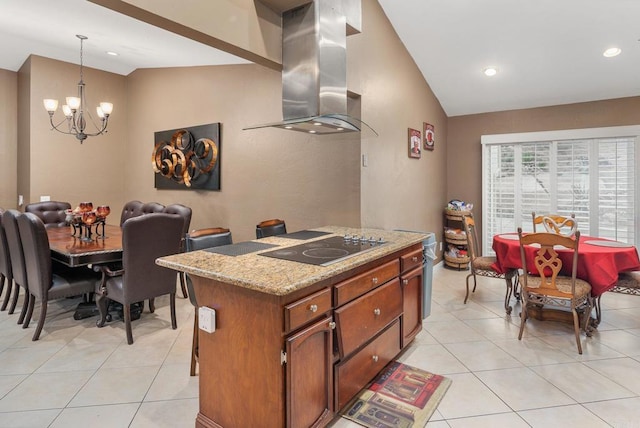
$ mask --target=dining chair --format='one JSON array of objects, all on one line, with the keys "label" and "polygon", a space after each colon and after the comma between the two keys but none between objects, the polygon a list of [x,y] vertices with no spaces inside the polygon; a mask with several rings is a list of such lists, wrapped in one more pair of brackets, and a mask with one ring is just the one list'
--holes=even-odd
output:
[{"label": "dining chair", "polygon": [[571,213],[569,217],[555,214],[550,214],[536,215],[535,210],[532,213],[533,233],[537,233],[537,226],[542,225],[546,232],[561,234],[567,236],[573,236],[577,230],[577,221],[574,213]]},{"label": "dining chair", "polygon": [[37,326],[32,337],[32,341],[38,340],[44,325],[49,301],[86,294],[93,293],[99,277],[95,272],[85,267],[66,270],[64,275],[53,273],[51,254],[48,237],[45,226],[41,219],[33,213],[23,213],[16,218],[22,243],[23,251],[26,262],[26,270],[29,298],[29,305],[23,324],[23,328],[28,328],[33,312],[36,299],[40,301],[40,313]]},{"label": "dining chair", "polygon": [[127,219],[135,217],[142,215],[142,210],[143,202],[137,200],[133,200],[128,202],[124,205],[121,213],[120,226],[122,226]]},{"label": "dining chair", "polygon": [[19,211],[10,209],[5,211],[2,215],[2,223],[7,241],[11,263],[11,267],[14,283],[13,296],[8,310],[8,314],[13,314],[19,298],[20,288],[24,288],[25,292],[25,296],[21,312],[17,322],[19,324],[23,324],[26,313],[28,307],[30,294],[28,288],[25,261],[17,219],[22,214]]},{"label": "dining chair", "polygon": [[[199,250],[224,245],[229,245],[233,243],[230,230],[226,228],[214,227],[216,228],[210,228],[195,230],[189,233],[185,239],[186,252]],[[192,281],[189,275],[185,274],[186,283],[188,290],[188,296],[195,310],[193,332],[191,360],[190,375],[195,377],[196,371],[196,366],[199,358],[198,351],[199,344],[198,313],[199,307],[193,287]]]},{"label": "dining chair", "polygon": [[[192,210],[191,208],[181,204],[170,204],[164,208],[163,212],[171,214],[176,214],[181,216],[183,220],[183,226],[181,243],[180,248],[180,252],[184,252],[185,248],[185,243],[184,241],[189,229],[192,216]],[[178,276],[181,288],[182,293],[184,298],[187,298],[187,290],[185,284],[184,272],[178,272]],[[152,305],[151,301],[149,305]]]},{"label": "dining chair", "polygon": [[271,236],[286,234],[286,226],[284,220],[276,219],[261,221],[256,227],[256,238],[258,239]]},{"label": "dining chair", "polygon": [[477,284],[477,276],[502,279],[506,281],[505,309],[508,316],[512,310],[510,303],[512,293],[517,292],[517,275],[518,271],[515,269],[510,269],[504,273],[500,273],[493,269],[492,265],[496,262],[496,257],[490,256],[479,256],[479,246],[473,213],[463,216],[462,222],[467,240],[467,249],[470,259],[470,272],[466,278],[466,293],[464,303],[465,305],[469,297],[470,287],[470,278],[473,278],[473,287],[472,292],[475,292]]},{"label": "dining chair", "polygon": [[[521,322],[518,339],[521,340],[528,315],[528,309],[532,306],[544,307],[553,306],[563,309],[570,309],[573,316],[574,331],[579,354],[582,354],[582,346],[580,338],[580,318],[578,310],[584,314],[584,323],[582,327],[587,336],[592,336],[588,326],[593,305],[593,300],[591,296],[591,285],[587,282],[577,278],[578,252],[580,237],[580,232],[576,231],[574,238],[553,233],[536,233],[522,234],[522,228],[518,228],[520,247],[521,261],[524,273],[520,276],[522,301]],[[560,275],[563,263],[557,250],[559,247],[572,250],[571,276]],[[527,250],[534,246],[532,259],[527,257]]]},{"label": "dining chair", "polygon": [[71,204],[67,202],[55,201],[46,201],[42,202],[38,202],[25,205],[25,212],[33,213],[41,219],[47,228],[54,227],[64,227],[68,225],[66,219],[66,212],[64,211],[71,209]]},{"label": "dining chair", "polygon": [[107,320],[108,299],[123,304],[124,319],[128,345],[133,343],[130,305],[169,294],[171,323],[173,329],[177,328],[175,307],[176,279],[172,272],[156,264],[155,260],[160,257],[178,253],[182,236],[183,220],[178,214],[152,213],[131,218],[125,221],[122,227],[123,252],[122,269],[113,270],[110,266],[104,265],[94,267],[103,274],[96,291],[96,300],[100,313],[100,318],[95,325],[102,328]]},{"label": "dining chair", "polygon": [[11,266],[11,262],[8,245],[4,228],[2,225],[2,214],[6,211],[0,207],[0,296],[1,296],[6,287],[6,291],[0,307],[0,311],[5,311],[8,304],[14,284]]}]

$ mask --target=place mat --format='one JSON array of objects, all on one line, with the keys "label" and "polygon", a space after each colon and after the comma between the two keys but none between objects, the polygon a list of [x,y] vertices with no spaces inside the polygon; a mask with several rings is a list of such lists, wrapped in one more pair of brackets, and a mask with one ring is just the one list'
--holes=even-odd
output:
[{"label": "place mat", "polygon": [[633,247],[633,245],[626,243],[617,241],[599,240],[588,240],[583,242],[586,244],[604,247],[611,247],[628,248]]},{"label": "place mat", "polygon": [[364,389],[346,407],[341,416],[363,426],[372,428],[387,427],[401,428],[424,427],[442,399],[452,382],[450,379],[394,361],[388,365],[368,387]]},{"label": "place mat", "polygon": [[296,232],[278,235],[279,238],[284,238],[302,240],[307,240],[326,235],[331,234],[330,232],[326,232],[309,230],[303,230]]},{"label": "place mat", "polygon": [[516,234],[501,234],[497,236],[501,237],[499,238],[510,240],[519,240],[519,236]]},{"label": "place mat", "polygon": [[249,241],[247,242],[243,242],[232,244],[214,247],[205,249],[204,251],[231,256],[236,256],[243,255],[266,249],[279,246],[274,244],[269,244]]}]

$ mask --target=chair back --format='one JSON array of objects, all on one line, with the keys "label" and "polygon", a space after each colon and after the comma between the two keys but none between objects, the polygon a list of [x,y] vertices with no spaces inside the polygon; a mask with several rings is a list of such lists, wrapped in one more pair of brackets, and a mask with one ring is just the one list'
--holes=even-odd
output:
[{"label": "chair back", "polygon": [[23,249],[25,260],[29,261],[26,265],[25,269],[28,280],[29,293],[41,299],[46,299],[47,291],[52,285],[52,263],[48,237],[45,226],[39,217],[32,213],[25,213],[17,216],[17,222]]},{"label": "chair back", "polygon": [[537,226],[542,225],[546,232],[559,234],[567,236],[573,236],[577,229],[577,222],[575,219],[575,214],[573,213],[568,217],[555,214],[536,215],[535,210],[532,214],[533,231],[537,233]]},{"label": "chair back", "polygon": [[144,203],[141,209],[143,214],[160,213],[164,211],[165,207],[163,204],[156,202],[147,202],[149,203]]},{"label": "chair back", "polygon": [[[578,252],[580,232],[576,231],[575,237],[573,238],[553,233],[535,233],[523,234],[521,228],[518,228],[518,233],[520,244],[521,261],[524,272],[524,279],[523,286],[527,288],[527,277],[532,274],[540,277],[540,293],[547,294],[561,293],[558,286],[558,279],[563,266],[563,262],[559,253],[555,250],[560,246],[573,251],[572,257],[571,276],[571,294],[575,294],[575,281],[577,273]],[[526,252],[532,249],[525,246],[532,246],[539,247],[534,250],[533,265],[527,262]]]},{"label": "chair back", "polygon": [[134,200],[126,203],[123,207],[121,215],[120,226],[122,226],[127,219],[135,217],[142,215],[142,208],[144,204],[138,200]]},{"label": "chair back", "polygon": [[260,239],[265,237],[278,235],[282,234],[286,234],[286,228],[285,221],[278,219],[272,219],[260,222],[256,227],[256,238]]},{"label": "chair back", "polygon": [[[195,251],[213,247],[233,244],[232,237],[230,230],[226,228],[214,227],[216,228],[210,228],[195,230],[186,235],[185,242],[186,252]],[[191,303],[196,307],[198,306],[192,281],[189,274],[186,277],[186,286],[188,290],[188,295]]]},{"label": "chair back", "polygon": [[7,278],[9,282],[9,287],[11,287],[11,282],[13,278],[11,266],[11,262],[8,244],[4,227],[2,224],[2,215],[4,212],[4,210],[0,208],[0,274]]},{"label": "chair back", "polygon": [[[471,213],[468,215],[464,215],[462,221],[464,230],[466,235],[467,243],[467,249],[471,262],[477,257],[479,256],[479,247],[477,239],[477,235],[475,225],[475,221]],[[470,264],[473,266],[473,263]]]},{"label": "chair back", "polygon": [[[192,210],[191,208],[181,204],[172,204],[166,206],[163,211],[164,213],[173,214],[177,214],[183,219],[182,240],[185,238],[189,230],[191,220],[192,216]],[[181,245],[181,250],[185,246]]]},{"label": "chair back", "polygon": [[44,202],[40,202],[28,204],[25,207],[25,212],[32,213],[41,219],[45,226],[46,227],[62,227],[67,226],[66,217],[66,210],[71,209],[70,203],[57,201],[48,201]]},{"label": "chair back", "polygon": [[11,263],[13,279],[16,283],[25,288],[28,286],[26,273],[24,253],[19,230],[18,228],[17,219],[22,214],[16,210],[6,210],[2,215],[2,225],[3,225],[8,246]]},{"label": "chair back", "polygon": [[155,260],[160,257],[179,253],[182,234],[183,220],[179,215],[163,213],[154,213],[128,219],[123,225],[123,266],[124,270],[123,281],[123,295],[125,300],[131,302],[141,301],[164,294],[175,293],[176,283],[176,276],[169,274],[167,268],[156,265]]}]

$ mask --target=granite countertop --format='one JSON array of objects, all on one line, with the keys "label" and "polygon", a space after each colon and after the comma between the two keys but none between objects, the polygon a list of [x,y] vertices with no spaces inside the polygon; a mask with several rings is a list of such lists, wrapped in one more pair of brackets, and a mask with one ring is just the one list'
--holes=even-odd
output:
[{"label": "granite countertop", "polygon": [[[274,247],[244,255],[232,256],[212,253],[205,250],[189,252],[162,257],[156,260],[157,265],[199,276],[274,295],[282,296],[362,265],[381,257],[423,241],[430,234],[413,232],[389,231],[378,229],[327,226],[311,229],[312,230],[326,232],[339,236],[350,235],[382,237],[386,243],[367,251],[326,266],[320,266],[260,256],[259,253],[274,250],[278,247]],[[333,235],[324,236],[306,241],[275,236],[253,241],[268,244],[273,244],[280,248],[326,238]]]}]

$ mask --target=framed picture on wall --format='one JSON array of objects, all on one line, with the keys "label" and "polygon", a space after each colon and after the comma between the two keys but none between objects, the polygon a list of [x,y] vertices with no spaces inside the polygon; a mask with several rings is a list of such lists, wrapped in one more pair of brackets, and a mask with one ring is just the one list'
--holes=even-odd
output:
[{"label": "framed picture on wall", "polygon": [[409,158],[421,158],[421,131],[410,128],[408,130]]},{"label": "framed picture on wall", "polygon": [[427,150],[434,150],[435,140],[435,135],[434,126],[425,122],[423,125],[425,127],[423,128],[424,134],[424,149]]}]

